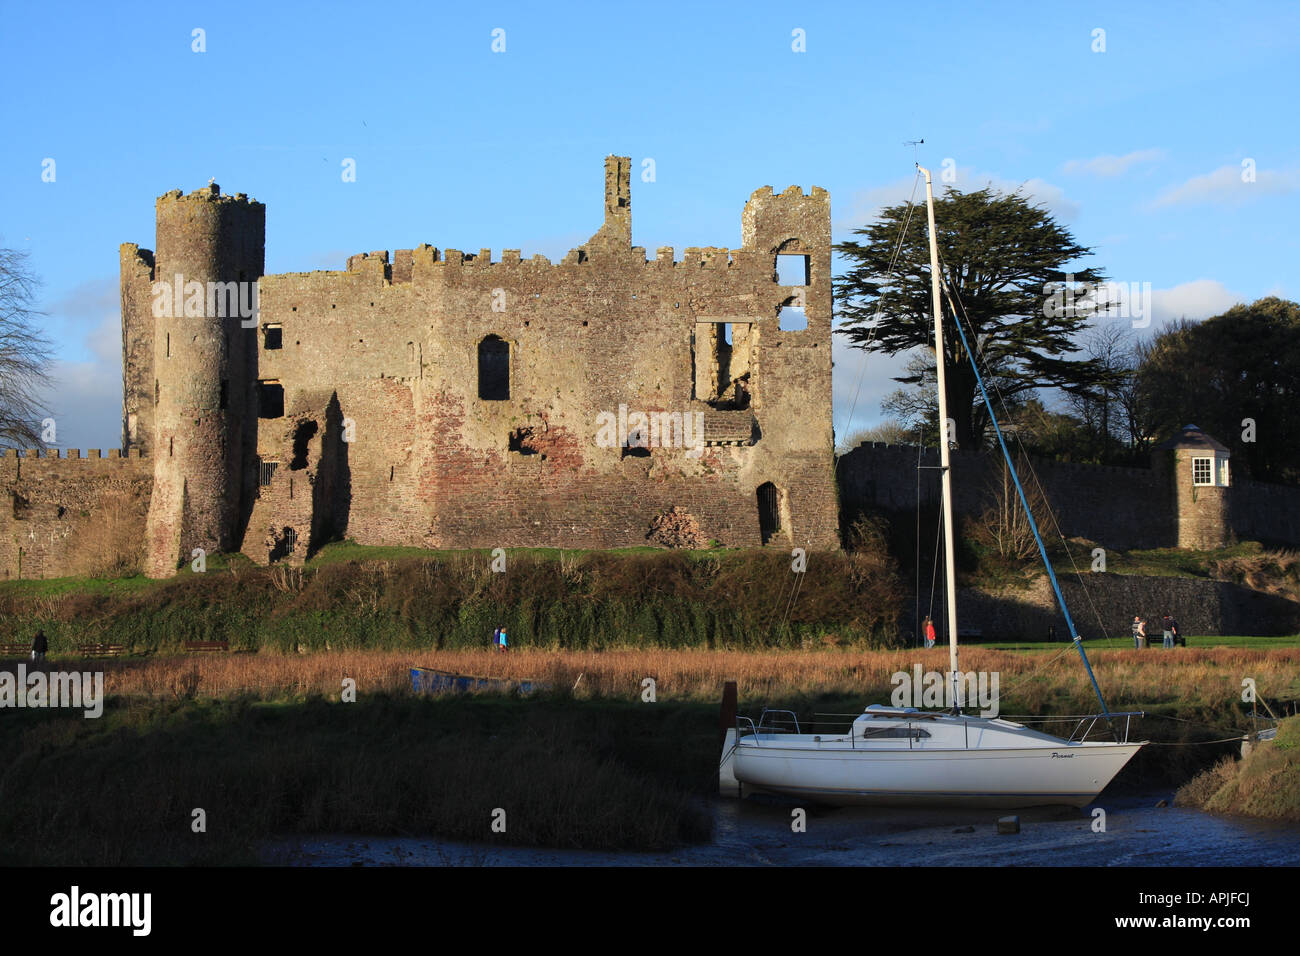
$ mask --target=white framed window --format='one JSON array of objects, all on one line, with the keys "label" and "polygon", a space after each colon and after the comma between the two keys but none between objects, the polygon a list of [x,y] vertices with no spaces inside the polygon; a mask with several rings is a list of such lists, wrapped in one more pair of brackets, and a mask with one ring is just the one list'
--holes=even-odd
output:
[{"label": "white framed window", "polygon": [[1219,457],[1217,460],[1217,482],[1218,486],[1225,487],[1229,486],[1229,462],[1227,458]]},{"label": "white framed window", "polygon": [[1194,485],[1214,485],[1213,463],[1215,459],[1208,457],[1193,457],[1192,462],[1193,481]]}]

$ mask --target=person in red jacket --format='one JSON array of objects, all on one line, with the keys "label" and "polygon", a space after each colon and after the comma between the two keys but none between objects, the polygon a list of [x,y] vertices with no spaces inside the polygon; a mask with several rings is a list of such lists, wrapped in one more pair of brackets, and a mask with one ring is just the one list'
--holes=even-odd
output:
[{"label": "person in red jacket", "polygon": [[936,633],[931,617],[927,616],[924,620],[924,625],[925,647],[930,648],[935,645]]}]

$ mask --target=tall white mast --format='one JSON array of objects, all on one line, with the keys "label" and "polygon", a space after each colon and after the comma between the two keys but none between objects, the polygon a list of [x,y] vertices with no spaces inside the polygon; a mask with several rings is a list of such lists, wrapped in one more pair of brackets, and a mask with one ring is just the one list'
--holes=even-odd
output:
[{"label": "tall white mast", "polygon": [[946,584],[950,654],[950,677],[954,707],[962,703],[958,695],[960,685],[958,676],[955,545],[948,423],[944,350],[942,327],[941,292],[931,173],[918,165],[917,169],[925,175],[932,297],[940,434],[939,442],[941,471]]}]

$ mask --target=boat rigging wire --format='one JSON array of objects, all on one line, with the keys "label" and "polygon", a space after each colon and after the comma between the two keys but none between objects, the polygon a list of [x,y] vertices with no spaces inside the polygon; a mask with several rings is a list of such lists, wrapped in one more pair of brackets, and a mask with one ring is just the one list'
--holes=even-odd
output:
[{"label": "boat rigging wire", "polygon": [[[974,365],[976,359],[983,363],[986,371],[989,365],[981,343],[958,292],[948,283],[946,275],[941,275],[941,281],[955,320],[959,324],[963,319],[970,330],[975,346],[974,352],[967,345],[967,351]],[[1104,638],[1109,639],[1110,635],[1101,614],[1094,601],[1057,519],[1054,511],[1050,506],[1046,509],[1063,547]],[[1045,502],[1049,500],[1018,431],[1014,430],[1012,435],[1018,446],[1024,463],[1038,493]],[[1005,398],[995,378],[989,377],[1005,417],[1010,418],[1010,412]],[[992,417],[991,405],[989,411]]]},{"label": "boat rigging wire", "polygon": [[[967,354],[971,357],[971,365],[992,423],[1008,469],[1015,484],[1029,523],[1044,562],[1050,582],[1067,625],[1068,633],[1084,664],[1094,691],[1102,707],[1103,714],[1109,719],[1110,712],[1103,696],[1064,599],[1031,510],[996,417],[982,376],[960,321],[954,323]],[[936,355],[936,362],[943,362],[944,356]]]}]

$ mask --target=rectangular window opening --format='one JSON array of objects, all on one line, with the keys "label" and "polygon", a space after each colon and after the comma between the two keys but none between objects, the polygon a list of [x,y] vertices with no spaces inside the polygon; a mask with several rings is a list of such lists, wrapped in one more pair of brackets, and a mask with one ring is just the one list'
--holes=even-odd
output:
[{"label": "rectangular window opening", "polygon": [[283,417],[284,413],[284,388],[278,381],[259,381],[258,386],[258,417],[269,419]]},{"label": "rectangular window opening", "polygon": [[808,323],[805,308],[784,305],[779,312],[779,329],[783,331],[807,331]]},{"label": "rectangular window opening", "polygon": [[777,254],[777,268],[778,284],[784,286],[809,286],[809,256],[800,254]]},{"label": "rectangular window opening", "polygon": [[263,327],[264,335],[264,350],[277,350],[282,348],[283,338],[281,325],[267,325]]},{"label": "rectangular window opening", "polygon": [[691,339],[693,374],[693,396],[719,409],[743,409],[749,406],[753,386],[752,381],[757,345],[757,327],[752,323],[708,322],[697,322]]}]

